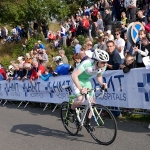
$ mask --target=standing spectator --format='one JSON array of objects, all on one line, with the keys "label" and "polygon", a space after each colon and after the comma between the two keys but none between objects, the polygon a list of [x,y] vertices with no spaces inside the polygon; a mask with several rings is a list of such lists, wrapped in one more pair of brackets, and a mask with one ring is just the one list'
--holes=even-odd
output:
[{"label": "standing spectator", "polygon": [[74,54],[79,53],[81,48],[81,45],[80,45],[78,40],[76,39],[74,39],[73,43],[75,47],[74,52]]},{"label": "standing spectator", "polygon": [[70,31],[68,32],[71,32],[71,36],[72,38],[76,36],[76,29],[77,31],[76,27],[76,23],[73,17],[73,15],[71,19]]},{"label": "standing spectator", "polygon": [[[116,70],[120,69],[121,59],[120,55],[119,54],[118,50],[115,49],[115,45],[114,41],[108,41],[107,44],[107,51],[109,55],[109,60],[107,66],[107,70]],[[115,107],[113,108],[117,111],[113,111],[111,112],[115,115],[114,116],[118,117],[122,117],[122,115],[120,111],[117,110],[120,108]]]},{"label": "standing spectator", "polygon": [[125,23],[121,21],[121,38],[124,38],[124,34],[126,33],[127,29],[125,26]]},{"label": "standing spectator", "polygon": [[19,25],[17,25],[16,30],[18,34],[18,36],[22,37],[22,31]]},{"label": "standing spectator", "polygon": [[[126,11],[127,16],[129,19],[129,10],[130,0],[124,0],[124,7]],[[124,13],[125,13],[125,12],[124,11]]]},{"label": "standing spectator", "polygon": [[[90,58],[92,58],[93,53],[90,49],[89,51],[89,46],[88,45],[90,44],[84,44],[82,47],[80,52],[79,53],[82,51],[84,51],[87,57],[88,56]],[[88,43],[89,43],[89,42],[88,41]]]},{"label": "standing spectator", "polygon": [[98,29],[96,30],[100,30],[104,31],[104,29],[102,17],[101,15],[97,15],[97,24],[98,28],[97,26]]},{"label": "standing spectator", "polygon": [[142,58],[148,56],[149,52],[149,48],[148,50],[142,43],[143,39],[146,39],[146,31],[142,30],[140,30],[138,34],[139,34],[139,37],[140,41],[135,44],[137,45],[134,45],[133,50],[133,55],[137,56],[136,57],[136,65],[138,68],[142,67],[146,67],[145,66],[143,62]]},{"label": "standing spectator", "polygon": [[91,18],[92,16],[93,22],[94,22],[98,21],[97,20],[98,9],[95,3],[93,11]]},{"label": "standing spectator", "polygon": [[30,77],[30,81],[32,84],[33,80],[34,80],[39,78],[39,74],[40,75],[45,73],[45,67],[41,64],[39,64],[37,60],[33,59],[35,60],[32,60],[32,66],[33,64],[32,73]]},{"label": "standing spectator", "polygon": [[105,9],[105,14],[106,14],[103,21],[104,21],[105,29],[105,31],[113,29],[112,28],[111,18],[110,9],[108,8]]},{"label": "standing spectator", "polygon": [[130,0],[129,3],[130,1],[128,8],[128,10],[131,22],[137,21],[136,20],[136,9],[137,11],[136,5],[136,1],[138,0]]},{"label": "standing spectator", "polygon": [[48,56],[46,53],[46,51],[42,49],[40,49],[39,52],[39,58],[38,58],[40,62],[43,66],[46,66],[49,61]]},{"label": "standing spectator", "polygon": [[65,51],[63,50],[59,50],[59,56],[61,56],[62,60],[62,61],[64,64],[68,64],[68,60],[65,54]]},{"label": "standing spectator", "polygon": [[61,45],[66,45],[66,37],[67,39],[66,34],[66,30],[63,26],[63,24],[60,24],[60,35],[61,33],[60,45],[63,46]]},{"label": "standing spectator", "polygon": [[90,16],[90,8],[87,7],[89,6],[84,6],[84,15],[86,16]]},{"label": "standing spectator", "polygon": [[115,19],[118,21],[122,20],[121,19],[121,10],[120,12],[121,8],[121,5],[120,0],[113,0],[112,3],[113,8],[112,13],[112,19],[113,21],[113,17],[115,14]]},{"label": "standing spectator", "polygon": [[98,43],[94,45],[94,49],[98,48],[97,49],[105,50],[106,52],[107,47],[105,42],[104,37],[99,37],[98,42]]},{"label": "standing spectator", "polygon": [[6,36],[7,33],[5,32],[7,32],[4,27],[1,29],[2,42],[3,43],[5,43],[7,35]]},{"label": "standing spectator", "polygon": [[107,44],[107,51],[109,54],[109,58],[110,58],[107,65],[107,70],[118,70],[120,67],[121,62],[121,58],[119,54],[118,50],[115,49],[115,45],[114,41],[108,41]]},{"label": "standing spectator", "polygon": [[104,0],[104,9],[107,8],[111,7],[110,6],[108,2],[108,0]]},{"label": "standing spectator", "polygon": [[[104,34],[104,40],[106,44],[109,40],[108,34]],[[112,39],[112,41],[113,41],[113,40]]]},{"label": "standing spectator", "polygon": [[17,32],[16,28],[14,26],[11,31],[11,34],[14,36],[16,36]]},{"label": "standing spectator", "polygon": [[124,35],[125,44],[124,51],[124,55],[127,56],[125,55],[131,54],[132,56],[133,51],[132,44],[128,41],[127,34],[126,32]]},{"label": "standing spectator", "polygon": [[95,50],[92,48],[93,44],[91,40],[89,40],[86,42],[87,48],[87,49],[93,52]]},{"label": "standing spectator", "polygon": [[104,17],[104,10],[105,4],[104,0],[99,0],[101,1],[98,1],[99,10],[102,17],[103,19]]},{"label": "standing spectator", "polygon": [[77,29],[76,36],[81,35],[82,35],[82,28],[83,30],[82,23],[82,17],[78,17],[77,21],[76,19],[77,25]]},{"label": "standing spectator", "polygon": [[121,37],[121,32],[120,31],[116,31],[115,34],[116,40],[115,41],[116,47],[116,51],[117,49],[121,58],[121,65],[124,61],[124,51],[125,43],[124,39],[121,38],[120,35]]},{"label": "standing spectator", "polygon": [[114,36],[111,34],[111,30],[107,30],[106,33],[108,36],[108,40],[112,40],[113,41],[114,40]]},{"label": "standing spectator", "polygon": [[6,37],[8,37],[8,30],[5,26],[4,29],[6,33]]},{"label": "standing spectator", "polygon": [[126,16],[126,14],[127,13],[123,12],[121,14],[121,22],[123,22],[125,26],[127,26],[129,22]]},{"label": "standing spectator", "polygon": [[89,20],[85,17],[87,16],[83,16],[82,22],[83,30],[83,34],[85,37],[89,35],[88,32],[89,34],[89,26],[90,28]]},{"label": "standing spectator", "polygon": [[144,26],[148,23],[147,19],[148,18],[144,16],[142,10],[139,10],[137,14],[138,18],[137,17],[137,21],[141,22]]}]

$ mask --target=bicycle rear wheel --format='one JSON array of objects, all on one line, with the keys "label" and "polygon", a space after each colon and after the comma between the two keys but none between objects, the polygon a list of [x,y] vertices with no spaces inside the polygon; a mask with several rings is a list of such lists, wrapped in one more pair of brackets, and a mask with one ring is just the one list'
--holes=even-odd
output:
[{"label": "bicycle rear wheel", "polygon": [[95,116],[95,119],[92,115],[92,117],[90,121],[91,126],[93,130],[91,131],[90,132],[91,135],[93,139],[97,142],[102,145],[107,145],[111,144],[115,140],[117,133],[117,124],[115,119],[113,115],[110,110],[106,107],[102,105],[96,104],[92,106]]},{"label": "bicycle rear wheel", "polygon": [[61,111],[60,109],[61,119],[63,124],[65,128],[68,132],[69,134],[74,136],[78,133],[79,129],[79,127],[77,119],[75,113],[73,117],[74,118],[69,118],[68,113],[68,102],[63,102],[61,105]]}]

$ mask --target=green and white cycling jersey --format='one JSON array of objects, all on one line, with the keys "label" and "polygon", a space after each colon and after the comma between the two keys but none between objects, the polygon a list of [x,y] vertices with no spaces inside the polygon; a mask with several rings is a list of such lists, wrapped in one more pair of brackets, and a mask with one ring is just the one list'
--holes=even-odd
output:
[{"label": "green and white cycling jersey", "polygon": [[[102,75],[105,71],[106,70],[106,66],[102,69],[96,69],[95,66],[94,60],[90,59],[84,61],[75,69],[78,69],[82,72],[78,77],[80,84],[82,87],[83,88],[87,88],[92,89],[92,86],[90,81],[89,78],[94,75],[101,76],[102,76]],[[79,90],[75,85],[74,83],[73,85],[74,92],[76,95],[80,95],[80,91]]]}]

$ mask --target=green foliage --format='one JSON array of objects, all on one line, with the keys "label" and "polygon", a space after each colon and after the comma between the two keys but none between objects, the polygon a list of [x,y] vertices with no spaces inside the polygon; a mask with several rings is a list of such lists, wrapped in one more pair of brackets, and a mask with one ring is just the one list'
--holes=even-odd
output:
[{"label": "green foliage", "polygon": [[32,21],[35,19],[37,20],[40,25],[43,20],[44,20],[48,22],[50,16],[54,16],[53,17],[62,19],[63,18],[69,14],[69,8],[65,2],[66,1],[54,0],[22,0],[6,0],[8,1],[4,1],[0,2],[0,6],[1,20],[3,23],[8,23],[13,25],[24,24],[28,25],[28,22]]},{"label": "green foliage", "polygon": [[68,46],[70,47],[64,46],[63,48],[65,51],[65,53],[67,57],[70,62],[72,61],[73,52],[74,48],[74,46]]},{"label": "green foliage", "polygon": [[79,35],[77,38],[80,44],[81,45],[85,44],[85,37],[83,35]]},{"label": "green foliage", "polygon": [[17,45],[14,47],[13,54],[13,58],[16,59],[17,59],[17,57],[23,54],[22,48],[21,45]]}]

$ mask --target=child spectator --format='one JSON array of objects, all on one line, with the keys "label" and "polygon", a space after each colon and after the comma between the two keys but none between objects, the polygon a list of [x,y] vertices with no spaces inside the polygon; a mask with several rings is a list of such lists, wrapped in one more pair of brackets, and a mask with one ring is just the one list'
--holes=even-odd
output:
[{"label": "child spectator", "polygon": [[134,56],[133,56],[130,54],[129,54],[125,56],[125,60],[123,64],[121,65],[120,66],[121,70],[122,68],[124,73],[127,73],[131,70],[129,69],[135,68],[135,65]]}]

